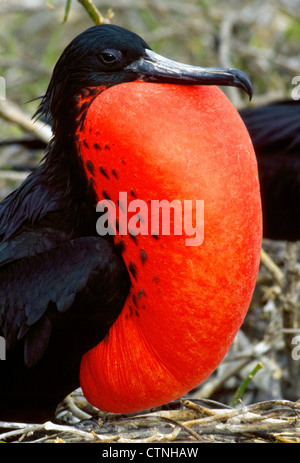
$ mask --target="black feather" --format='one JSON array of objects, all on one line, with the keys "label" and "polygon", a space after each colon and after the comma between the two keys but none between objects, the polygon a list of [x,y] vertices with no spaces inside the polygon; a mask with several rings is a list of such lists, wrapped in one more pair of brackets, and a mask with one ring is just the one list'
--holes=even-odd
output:
[{"label": "black feather", "polygon": [[263,229],[264,237],[270,239],[296,241],[300,239],[300,100],[284,100],[260,107],[244,109],[240,113],[251,137],[257,158],[262,201],[263,217]]}]

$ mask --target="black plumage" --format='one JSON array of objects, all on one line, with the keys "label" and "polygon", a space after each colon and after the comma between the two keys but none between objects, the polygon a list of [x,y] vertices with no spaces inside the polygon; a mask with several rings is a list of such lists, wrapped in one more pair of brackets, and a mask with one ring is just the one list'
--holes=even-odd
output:
[{"label": "black plumage", "polygon": [[300,239],[300,100],[284,100],[260,107],[243,109],[240,113],[251,137],[257,158],[261,192],[263,213],[263,229],[264,237],[269,239],[295,241]]}]

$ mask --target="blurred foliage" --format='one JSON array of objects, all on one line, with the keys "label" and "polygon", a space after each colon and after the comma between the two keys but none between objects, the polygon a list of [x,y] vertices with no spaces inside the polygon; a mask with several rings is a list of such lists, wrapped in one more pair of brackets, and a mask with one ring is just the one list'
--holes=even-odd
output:
[{"label": "blurred foliage", "polygon": [[[109,7],[113,9],[114,15],[111,22],[133,30],[142,36],[154,50],[170,58],[197,65],[214,66],[221,65],[241,68],[248,73],[254,83],[255,95],[252,104],[290,94],[292,77],[300,72],[300,57],[299,52],[300,22],[299,17],[300,1],[289,1],[288,5],[282,0],[268,0],[263,2],[255,0],[211,0],[186,0],[182,2],[178,0],[94,0],[95,5],[105,18]],[[52,68],[63,49],[75,35],[94,24],[77,0],[72,0],[68,20],[63,24],[67,0],[0,0],[0,74],[5,77],[7,85],[7,97],[21,105],[43,94],[50,78]],[[248,101],[236,90],[230,94],[238,106]],[[36,103],[26,105],[27,111],[34,111]]]}]

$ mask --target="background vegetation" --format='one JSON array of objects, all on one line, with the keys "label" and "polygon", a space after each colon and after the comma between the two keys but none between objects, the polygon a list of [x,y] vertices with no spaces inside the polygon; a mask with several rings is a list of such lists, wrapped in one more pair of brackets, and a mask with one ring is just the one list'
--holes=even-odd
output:
[{"label": "background vegetation", "polygon": [[[214,66],[218,65],[239,67],[249,74],[254,84],[254,104],[290,94],[292,77],[299,74],[300,6],[299,0],[197,0],[95,0],[94,3],[107,21],[107,13],[111,22],[130,29],[141,35],[155,51],[171,58],[195,65]],[[27,101],[40,95],[45,91],[53,66],[64,48],[75,35],[93,24],[87,13],[77,1],[73,0],[67,21],[62,24],[65,14],[66,0],[34,0],[0,0],[0,74],[6,78],[8,98],[23,105]],[[242,101],[236,96],[235,102],[241,105]],[[25,106],[30,111],[32,107]],[[112,8],[113,14],[108,13]]]}]

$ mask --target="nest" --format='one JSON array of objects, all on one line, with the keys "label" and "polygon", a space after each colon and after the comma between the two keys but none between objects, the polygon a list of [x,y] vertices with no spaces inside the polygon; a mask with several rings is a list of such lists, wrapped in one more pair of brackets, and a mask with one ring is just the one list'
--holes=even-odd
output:
[{"label": "nest", "polygon": [[269,443],[300,443],[300,402],[293,402],[286,400],[279,400],[267,401],[245,406],[235,409],[209,399],[203,400],[192,400],[184,399],[173,402],[164,407],[153,409],[141,414],[119,415],[104,413],[94,410],[90,417],[90,405],[85,402],[79,390],[66,399],[65,407],[66,419],[74,424],[57,424],[50,421],[40,425],[16,423],[0,423],[0,428],[6,427],[11,429],[6,429],[0,436],[0,440],[8,442],[61,443],[113,443],[117,444],[160,443],[256,443],[260,442]]},{"label": "nest", "polygon": [[94,408],[87,402],[79,389],[70,394],[57,408],[57,422],[48,422],[41,424],[13,423],[0,423],[0,441],[5,442],[81,443],[163,443],[254,443],[261,442],[300,443],[300,313],[299,306],[300,284],[300,244],[264,241],[260,269],[252,302],[244,323],[226,357],[211,377],[183,398],[164,406],[138,413],[127,415],[104,413]]}]

